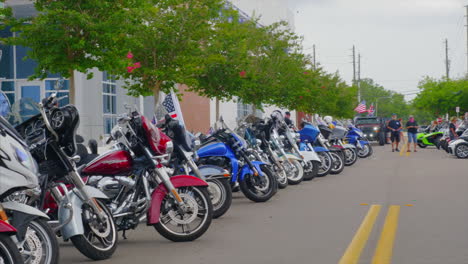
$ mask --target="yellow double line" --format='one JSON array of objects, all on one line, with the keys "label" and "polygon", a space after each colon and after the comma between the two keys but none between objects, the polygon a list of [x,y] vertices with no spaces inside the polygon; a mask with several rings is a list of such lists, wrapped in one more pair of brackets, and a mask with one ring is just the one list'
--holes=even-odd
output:
[{"label": "yellow double line", "polygon": [[[393,251],[393,245],[395,240],[398,223],[398,219],[400,210],[400,206],[396,205],[389,206],[389,208],[381,234],[372,260],[372,264],[390,264]],[[344,254],[338,264],[357,264],[374,226],[382,206],[380,205],[372,205]]]}]

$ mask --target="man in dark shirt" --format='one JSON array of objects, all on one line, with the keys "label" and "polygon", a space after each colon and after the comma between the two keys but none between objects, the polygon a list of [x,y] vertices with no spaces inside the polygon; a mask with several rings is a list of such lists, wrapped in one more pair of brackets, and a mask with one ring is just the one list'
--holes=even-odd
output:
[{"label": "man in dark shirt", "polygon": [[411,152],[410,149],[411,142],[412,143],[414,143],[414,152],[417,152],[416,148],[417,146],[417,131],[419,126],[418,125],[413,116],[409,116],[409,120],[406,124],[406,125],[408,136],[407,152]]},{"label": "man in dark shirt", "polygon": [[399,151],[398,146],[399,146],[400,138],[400,132],[402,128],[401,122],[398,120],[397,119],[397,115],[395,114],[392,115],[392,120],[388,122],[387,128],[391,131],[392,151],[392,152],[396,151],[394,150]]},{"label": "man in dark shirt", "polygon": [[290,127],[293,127],[293,123],[290,118],[291,116],[290,112],[285,112],[285,116],[284,120],[286,124]]}]

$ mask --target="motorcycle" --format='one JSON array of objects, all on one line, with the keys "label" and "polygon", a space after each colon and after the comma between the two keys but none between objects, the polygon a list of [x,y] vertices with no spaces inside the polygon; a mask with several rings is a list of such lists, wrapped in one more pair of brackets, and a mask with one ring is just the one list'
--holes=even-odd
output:
[{"label": "motorcycle", "polygon": [[417,143],[420,148],[425,148],[428,146],[435,146],[439,149],[439,144],[444,135],[444,131],[441,130],[445,129],[441,127],[434,131],[430,131],[431,126],[429,126],[422,132],[417,134]]},{"label": "motorcycle", "polygon": [[463,133],[458,137],[458,139],[450,141],[448,145],[448,152],[451,154],[455,155],[457,158],[462,159],[467,159],[468,157],[468,129],[465,129]]},{"label": "motorcycle", "polygon": [[174,170],[173,174],[177,175],[181,173],[187,173],[206,181],[208,184],[208,188],[213,206],[213,218],[218,218],[225,214],[230,208],[232,201],[232,192],[229,180],[230,180],[230,175],[228,171],[220,167],[208,165],[198,167],[195,162],[198,158],[196,151],[200,146],[200,140],[194,140],[182,125],[176,120],[169,115],[166,114],[164,118],[164,123],[158,123],[158,127],[162,128],[164,133],[169,136],[174,144],[174,150],[171,155],[170,162]]},{"label": "motorcycle", "polygon": [[[329,150],[325,147],[316,145],[314,147],[315,142],[319,140],[320,130],[316,127],[311,124],[303,121],[301,125],[302,129],[298,131],[300,136],[299,149],[302,151],[314,151],[318,156],[320,160],[320,165],[318,168],[317,177],[323,177],[329,174],[333,166],[334,159],[331,155]],[[318,165],[316,161],[314,165]]]},{"label": "motorcycle", "polygon": [[357,154],[356,146],[349,144],[345,144],[343,141],[344,138],[346,138],[347,131],[348,130],[343,127],[344,126],[336,125],[334,129],[333,129],[329,139],[330,144],[335,147],[341,148],[344,154],[344,165],[346,166],[350,166],[354,164],[357,160],[358,157]]},{"label": "motorcycle", "polygon": [[346,136],[346,142],[353,145],[357,147],[357,154],[359,158],[365,158],[371,156],[373,153],[373,149],[369,142],[364,136],[363,132],[361,130],[350,124],[348,127],[348,132]]},{"label": "motorcycle", "polygon": [[278,143],[277,149],[280,154],[280,156],[283,160],[283,165],[286,171],[288,179],[288,184],[294,185],[299,183],[303,181],[304,175],[304,159],[299,150],[297,146],[296,139],[296,134],[293,135],[290,129],[285,122],[282,114],[279,110],[275,110],[271,115],[271,120],[270,118],[271,126],[271,137],[275,138]]},{"label": "motorcycle", "polygon": [[230,169],[231,175],[231,185],[233,188],[237,182],[241,190],[247,198],[255,202],[267,202],[277,191],[277,183],[276,178],[270,168],[269,164],[261,161],[251,161],[247,152],[247,142],[243,138],[227,127],[221,117],[216,127],[218,128],[213,134],[206,138],[204,143],[198,151],[199,160],[199,164],[210,165],[216,165],[225,168]]},{"label": "motorcycle", "polygon": [[54,233],[48,224],[49,217],[39,210],[24,203],[24,199],[27,193],[36,196],[40,191],[38,190],[39,182],[37,165],[28,149],[28,147],[22,138],[17,132],[4,118],[0,116],[0,229],[0,263],[8,263],[15,264],[19,263],[32,264],[36,263],[53,264],[58,263],[59,255],[58,243]]},{"label": "motorcycle", "polygon": [[79,124],[79,112],[73,105],[58,106],[57,92],[48,97],[38,106],[31,98],[22,98],[13,108],[10,122],[16,125],[16,130],[25,140],[33,157],[39,165],[40,178],[39,183],[42,192],[38,199],[29,199],[28,203],[44,210],[51,219],[49,223],[58,234],[65,240],[70,239],[75,247],[84,255],[93,260],[101,260],[110,258],[116,250],[117,244],[117,235],[112,215],[103,202],[109,198],[98,189],[86,185],[75,165],[79,160],[79,156],[74,156],[76,151],[76,144],[75,140],[76,130]]},{"label": "motorcycle", "polygon": [[123,231],[125,236],[126,231],[137,227],[139,223],[145,220],[147,225],[152,226],[164,237],[175,242],[192,241],[203,235],[208,229],[211,223],[213,215],[213,208],[208,190],[208,185],[205,181],[194,176],[186,175],[169,176],[169,156],[173,150],[173,144],[170,138],[156,127],[148,120],[136,111],[131,111],[118,117],[118,123],[112,130],[107,143],[116,142],[113,149],[101,155],[81,169],[83,175],[92,176],[87,183],[97,187],[110,197],[107,203],[114,218],[119,231]]}]

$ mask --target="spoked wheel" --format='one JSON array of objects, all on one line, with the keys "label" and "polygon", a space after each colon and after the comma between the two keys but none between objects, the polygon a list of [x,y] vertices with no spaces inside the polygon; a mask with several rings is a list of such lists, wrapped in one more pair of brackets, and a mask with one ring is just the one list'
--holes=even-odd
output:
[{"label": "spoked wheel", "polygon": [[208,179],[207,181],[208,185],[208,189],[213,207],[213,218],[217,218],[225,214],[229,209],[231,205],[232,201],[232,193],[231,186],[228,179]]},{"label": "spoked wheel", "polygon": [[262,166],[261,170],[263,175],[256,176],[249,174],[245,175],[245,177],[239,184],[241,190],[247,198],[255,202],[266,202],[276,193],[278,186],[276,178],[272,171],[266,166]]},{"label": "spoked wheel", "polygon": [[371,153],[371,146],[368,144],[364,144],[362,148],[358,150],[357,154],[359,158],[364,158],[368,157]]},{"label": "spoked wheel", "polygon": [[357,158],[358,158],[356,149],[352,148],[346,148],[344,149],[345,159],[345,166],[350,166],[354,164],[357,160]]},{"label": "spoked wheel", "polygon": [[317,176],[319,177],[323,177],[329,174],[330,171],[332,167],[332,158],[329,152],[317,152],[318,155],[321,161]]},{"label": "spoked wheel", "polygon": [[314,160],[310,160],[308,161],[307,161],[304,167],[304,176],[303,180],[305,181],[309,181],[316,177],[318,174],[319,169],[320,165],[320,162]]},{"label": "spoked wheel", "polygon": [[96,200],[99,206],[104,211],[104,219],[100,220],[97,214],[88,204],[84,204],[82,210],[82,214],[84,229],[84,235],[79,235],[71,237],[71,240],[75,247],[84,255],[93,260],[102,260],[110,258],[116,250],[118,237],[112,215],[104,203],[99,200]]},{"label": "spoked wheel", "polygon": [[208,229],[211,224],[213,215],[213,207],[208,190],[204,187],[189,186],[185,187],[177,188],[177,192],[184,202],[185,208],[181,208],[172,197],[172,195],[167,193],[161,204],[160,217],[160,221],[152,226],[164,237],[172,241],[177,242],[193,241],[203,235]]},{"label": "spoked wheel", "polygon": [[287,187],[288,185],[288,181],[287,174],[284,168],[284,166],[279,166],[275,164],[273,164],[272,168],[275,175],[276,175],[278,186],[279,189],[283,189]]},{"label": "spoked wheel", "polygon": [[286,170],[288,181],[289,184],[294,185],[301,183],[303,179],[304,175],[304,170],[300,162],[296,160],[289,160],[289,162],[284,162],[283,164]]},{"label": "spoked wheel", "polygon": [[30,222],[27,228],[23,243],[23,249],[21,252],[22,257],[25,264],[54,264],[58,263],[59,257],[59,249],[57,239],[55,234],[49,225],[45,221],[37,219]]},{"label": "spoked wheel", "polygon": [[331,155],[333,160],[332,165],[332,169],[330,170],[330,174],[338,174],[342,172],[344,168],[344,160],[342,152],[330,152],[330,156]]},{"label": "spoked wheel", "polygon": [[455,148],[455,155],[460,159],[464,159],[468,158],[468,144],[466,143],[459,143]]},{"label": "spoked wheel", "polygon": [[0,263],[3,264],[22,264],[24,263],[21,255],[16,244],[13,242],[9,236],[3,233],[0,233]]}]

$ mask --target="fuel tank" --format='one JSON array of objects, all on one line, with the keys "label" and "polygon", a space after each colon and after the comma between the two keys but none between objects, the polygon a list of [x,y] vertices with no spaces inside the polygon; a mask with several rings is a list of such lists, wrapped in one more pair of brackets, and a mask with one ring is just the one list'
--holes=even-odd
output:
[{"label": "fuel tank", "polygon": [[130,153],[124,150],[111,150],[101,155],[86,165],[86,166],[81,172],[82,175],[100,175],[104,176],[121,175],[126,175],[132,171],[132,159]]},{"label": "fuel tank", "polygon": [[199,149],[198,152],[197,151],[199,157],[219,156],[225,156],[227,152],[227,148],[225,144],[223,143],[213,143],[204,146]]}]

